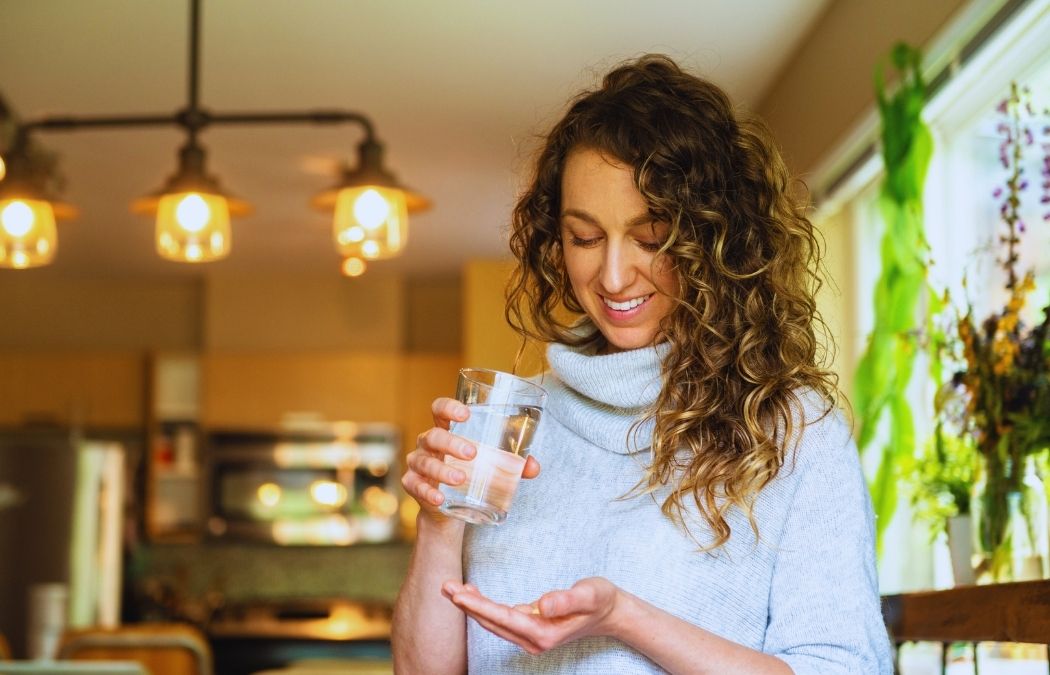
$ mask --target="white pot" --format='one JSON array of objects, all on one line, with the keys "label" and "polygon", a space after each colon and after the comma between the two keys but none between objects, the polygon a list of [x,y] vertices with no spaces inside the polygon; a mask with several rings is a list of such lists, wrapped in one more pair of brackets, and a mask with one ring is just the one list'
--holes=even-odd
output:
[{"label": "white pot", "polygon": [[950,517],[947,522],[948,542],[955,585],[971,585],[975,583],[975,578],[972,560],[974,551],[973,540],[973,528],[971,515],[967,514]]}]

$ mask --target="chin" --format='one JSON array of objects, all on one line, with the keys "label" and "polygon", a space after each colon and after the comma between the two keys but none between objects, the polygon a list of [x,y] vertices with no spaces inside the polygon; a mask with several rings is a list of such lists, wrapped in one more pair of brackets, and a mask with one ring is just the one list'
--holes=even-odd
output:
[{"label": "chin", "polygon": [[652,333],[648,333],[640,335],[625,334],[624,331],[616,330],[618,331],[601,331],[605,341],[605,346],[601,351],[604,353],[611,353],[634,350],[650,346],[654,343],[656,336]]}]

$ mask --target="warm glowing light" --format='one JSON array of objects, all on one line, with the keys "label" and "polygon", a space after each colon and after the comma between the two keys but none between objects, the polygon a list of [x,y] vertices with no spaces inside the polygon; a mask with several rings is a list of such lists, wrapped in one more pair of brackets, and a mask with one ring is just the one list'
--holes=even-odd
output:
[{"label": "warm glowing light", "polygon": [[257,490],[257,499],[266,507],[272,508],[278,505],[282,497],[282,491],[279,486],[271,482],[267,482],[259,486]]},{"label": "warm glowing light", "polygon": [[338,251],[345,257],[362,257],[370,259],[381,259],[396,256],[407,243],[407,208],[404,193],[398,189],[375,186],[359,186],[341,190],[336,197],[333,227],[333,237]]},{"label": "warm glowing light", "polygon": [[315,502],[322,505],[338,508],[346,503],[348,495],[346,487],[339,483],[332,481],[319,480],[313,482],[310,486],[310,493]]},{"label": "warm glowing light", "polygon": [[0,157],[0,180],[3,180],[6,174],[6,164],[1,155]]},{"label": "warm glowing light", "polygon": [[367,469],[370,474],[375,477],[381,477],[386,475],[389,470],[389,466],[386,462],[378,461],[369,462]]},{"label": "warm glowing light", "polygon": [[399,502],[396,496],[378,486],[372,486],[364,490],[361,498],[363,506],[370,515],[380,517],[390,517],[399,511]]},{"label": "warm glowing light", "polygon": [[176,220],[180,226],[188,232],[198,233],[207,225],[211,217],[211,211],[204,199],[199,194],[191,193],[181,199],[175,209]]},{"label": "warm glowing light", "polygon": [[357,277],[362,275],[366,270],[366,265],[364,261],[355,257],[350,257],[343,261],[341,268],[343,274],[350,277]]},{"label": "warm glowing light", "polygon": [[222,258],[229,254],[231,241],[229,205],[222,195],[192,192],[167,194],[160,198],[157,209],[156,236],[156,246],[158,254],[167,259],[183,262],[205,262]]},{"label": "warm glowing light", "polygon": [[358,533],[355,527],[344,516],[333,515],[322,519],[300,520],[288,520],[282,519],[274,521],[271,531],[274,541],[281,545],[300,544],[326,544],[345,545],[353,543],[358,537]]},{"label": "warm glowing light", "polygon": [[353,209],[356,220],[367,230],[374,230],[386,221],[390,214],[390,205],[374,188],[365,190],[355,201]]},{"label": "warm glowing light", "polygon": [[0,267],[20,269],[48,264],[53,259],[57,245],[57,235],[54,212],[51,204],[46,201],[31,199],[0,199]]},{"label": "warm glowing light", "polygon": [[35,218],[32,209],[24,202],[20,200],[12,201],[0,211],[0,221],[4,230],[9,236],[17,238],[23,237],[32,229]]}]

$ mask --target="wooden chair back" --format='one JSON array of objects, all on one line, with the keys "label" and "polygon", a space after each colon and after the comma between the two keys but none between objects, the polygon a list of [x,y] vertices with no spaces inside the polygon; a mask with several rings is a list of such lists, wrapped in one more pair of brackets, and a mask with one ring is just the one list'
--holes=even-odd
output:
[{"label": "wooden chair back", "polygon": [[185,624],[134,624],[111,629],[93,628],[68,631],[63,637],[58,654],[58,659],[100,661],[131,660],[141,663],[151,675],[213,675],[213,659],[209,645],[203,634],[192,626]]}]

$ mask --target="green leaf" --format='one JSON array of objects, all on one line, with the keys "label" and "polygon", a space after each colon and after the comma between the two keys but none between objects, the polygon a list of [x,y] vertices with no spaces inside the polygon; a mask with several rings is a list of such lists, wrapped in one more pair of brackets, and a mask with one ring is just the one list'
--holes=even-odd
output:
[{"label": "green leaf", "polygon": [[891,520],[896,509],[897,499],[897,483],[891,449],[888,445],[883,451],[882,457],[874,480],[870,487],[875,516],[876,534],[876,547],[877,555],[881,556],[883,535]]}]

